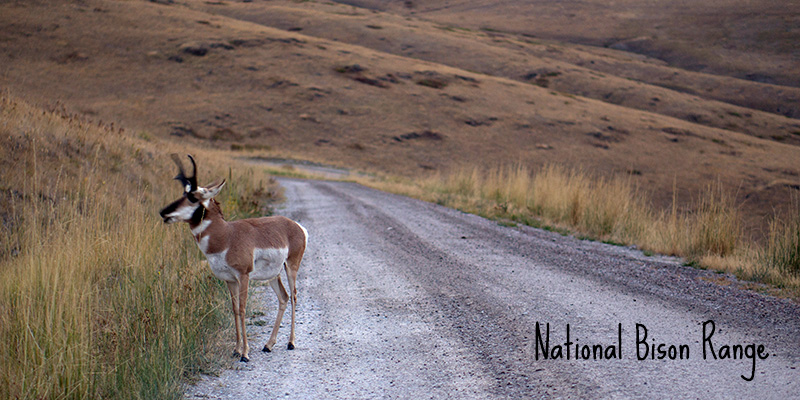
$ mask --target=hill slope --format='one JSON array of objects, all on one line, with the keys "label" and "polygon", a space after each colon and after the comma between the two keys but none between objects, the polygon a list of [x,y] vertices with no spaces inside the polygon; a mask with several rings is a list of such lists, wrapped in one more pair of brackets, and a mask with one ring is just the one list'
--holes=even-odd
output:
[{"label": "hill slope", "polygon": [[[193,1],[187,4],[203,11],[328,39],[350,43],[397,55],[439,63],[489,75],[504,77],[610,103],[671,116],[700,124],[798,144],[800,140],[800,122],[782,116],[800,116],[800,88],[768,84],[676,68],[662,60],[616,49],[579,45],[534,37],[529,34],[485,27],[481,29],[440,23],[435,20],[412,20],[393,14],[350,10],[336,5],[309,3],[231,3],[225,4]],[[491,14],[479,21],[491,21]]]},{"label": "hill slope", "polygon": [[[89,0],[78,3],[4,3],[2,7],[0,52],[6,60],[1,78],[3,86],[36,102],[48,104],[59,98],[71,110],[190,143],[239,148],[256,147],[326,163],[412,176],[422,172],[478,164],[490,166],[517,162],[533,167],[554,163],[580,167],[601,175],[627,174],[650,193],[659,207],[670,204],[675,182],[679,189],[679,200],[687,200],[708,183],[717,180],[736,192],[752,229],[762,228],[766,216],[790,201],[790,192],[800,186],[796,140],[797,120],[723,103],[725,96],[699,97],[577,65],[590,54],[613,71],[612,60],[638,60],[629,54],[556,43],[527,43],[519,36],[469,30],[347,6],[309,2],[240,3],[187,1],[181,4]],[[639,63],[649,68],[676,70],[647,58]],[[690,87],[694,75],[679,71]],[[402,50],[407,36],[412,47]]]},{"label": "hill slope", "polygon": [[800,4],[776,0],[754,2],[743,0],[717,0],[706,2],[653,2],[637,0],[606,1],[600,0],[568,0],[555,2],[544,0],[512,0],[506,1],[478,0],[387,1],[379,0],[346,0],[337,2],[413,16],[462,27],[523,34],[529,36],[619,49],[660,59],[678,68],[798,88],[800,69],[797,42],[800,37]]}]

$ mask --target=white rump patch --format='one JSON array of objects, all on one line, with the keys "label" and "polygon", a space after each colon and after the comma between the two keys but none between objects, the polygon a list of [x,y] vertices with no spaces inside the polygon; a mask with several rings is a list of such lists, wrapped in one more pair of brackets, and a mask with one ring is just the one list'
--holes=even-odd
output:
[{"label": "white rump patch", "polygon": [[304,234],[305,242],[306,247],[307,247],[308,241],[308,231],[303,226],[296,222],[295,222],[301,229],[302,230]]},{"label": "white rump patch", "polygon": [[258,280],[270,280],[275,278],[282,270],[288,256],[288,248],[284,247],[285,248],[269,248],[263,249],[255,248],[253,256],[253,270],[250,276],[251,279]]}]

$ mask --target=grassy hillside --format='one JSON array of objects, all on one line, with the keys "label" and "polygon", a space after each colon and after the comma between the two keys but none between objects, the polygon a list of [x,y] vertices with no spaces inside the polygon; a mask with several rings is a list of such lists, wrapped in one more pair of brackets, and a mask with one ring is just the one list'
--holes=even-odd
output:
[{"label": "grassy hillside", "polygon": [[[256,148],[317,162],[412,177],[476,166],[489,169],[520,163],[533,170],[552,164],[584,169],[604,177],[627,176],[664,211],[672,207],[674,182],[680,209],[690,209],[706,186],[717,181],[734,193],[748,237],[765,239],[773,211],[787,208],[800,185],[798,120],[779,115],[774,106],[796,104],[796,88],[686,70],[629,51],[532,38],[520,32],[480,27],[397,11],[387,13],[340,4],[313,1],[211,2],[192,0],[177,2],[87,0],[77,3],[62,1],[0,3],[0,56],[4,57],[0,84],[36,104],[52,105],[59,98],[70,112],[125,125],[151,137],[168,137],[180,142],[229,149]],[[488,8],[486,19],[498,15]]]},{"label": "grassy hillside", "polygon": [[[133,140],[112,125],[98,124],[62,111],[44,111],[5,95],[0,100],[0,242],[0,398],[132,398],[157,399],[181,397],[180,379],[200,371],[213,369],[218,361],[222,334],[229,340],[230,311],[226,288],[199,262],[202,256],[184,226],[165,226],[157,214],[159,209],[182,193],[172,178],[176,171],[167,154],[171,151],[187,152],[186,148],[157,141]],[[267,178],[243,167],[230,169],[225,159],[207,152],[194,152],[200,162],[200,182],[220,176],[232,178],[221,201],[232,216],[264,212],[269,198],[279,195]]]}]

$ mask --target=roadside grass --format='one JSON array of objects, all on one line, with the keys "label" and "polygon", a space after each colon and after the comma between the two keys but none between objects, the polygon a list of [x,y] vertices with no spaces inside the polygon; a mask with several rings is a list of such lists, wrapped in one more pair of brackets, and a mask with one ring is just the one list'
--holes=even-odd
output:
[{"label": "roadside grass", "polygon": [[763,280],[771,283],[782,284],[784,275],[794,277],[793,287],[800,287],[800,241],[800,203],[795,201],[794,213],[784,219],[775,219],[771,222],[767,245],[755,251],[756,264],[760,266],[758,273],[763,274]]},{"label": "roadside grass", "polygon": [[[62,112],[43,111],[4,95],[0,101],[0,257],[0,398],[93,399],[97,398],[148,399],[181,398],[181,382],[198,373],[216,370],[226,349],[231,323],[227,290],[201,262],[202,256],[184,226],[164,226],[156,212],[182,193],[172,178],[176,171],[168,156],[169,151],[187,152],[173,144],[131,138],[110,127],[93,124]],[[220,200],[234,217],[266,212],[269,200],[282,196],[268,176],[250,169],[233,175],[228,168],[229,159],[196,150],[200,179],[228,177],[229,183]]]},{"label": "roadside grass", "polygon": [[741,279],[766,283],[782,289],[789,296],[800,297],[800,206],[796,206],[788,219],[776,218],[771,226],[768,242],[764,247],[744,240],[740,212],[731,195],[718,184],[710,184],[686,210],[678,210],[676,198],[670,211],[658,211],[646,200],[648,196],[626,177],[608,178],[594,176],[588,172],[551,164],[535,171],[521,165],[506,167],[483,169],[477,167],[457,169],[448,173],[436,173],[413,181],[400,178],[359,179],[360,183],[380,189],[417,198],[500,221],[510,226],[518,223],[617,245],[637,245],[646,255],[661,254],[684,257],[690,265],[733,273]]}]

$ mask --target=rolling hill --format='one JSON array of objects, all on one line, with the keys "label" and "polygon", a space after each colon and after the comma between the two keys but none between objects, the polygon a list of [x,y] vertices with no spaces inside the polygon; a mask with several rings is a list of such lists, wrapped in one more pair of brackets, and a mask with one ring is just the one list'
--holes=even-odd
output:
[{"label": "rolling hill", "polygon": [[[600,12],[596,3],[557,10],[535,2],[426,2],[352,2],[348,4],[308,1],[87,1],[7,2],[0,4],[0,84],[15,95],[45,106],[60,101],[69,110],[94,119],[121,123],[131,135],[170,137],[179,143],[245,150],[262,149],[275,156],[287,156],[364,170],[409,176],[473,165],[493,166],[518,163],[534,168],[554,163],[583,169],[599,176],[626,174],[650,195],[657,206],[668,207],[677,186],[679,202],[688,202],[705,186],[718,180],[741,201],[749,232],[758,238],[769,216],[788,205],[800,187],[800,122],[797,118],[797,68],[791,44],[762,46],[763,35],[730,36],[737,47],[717,58],[712,23],[704,35],[692,31],[705,29],[675,11],[661,15],[637,1],[619,2],[634,14]],[[773,18],[776,32],[792,18],[740,8],[739,23]],[[709,16],[723,7],[715,2],[702,10],[688,9],[683,12]],[[653,39],[649,29],[671,32],[664,41]],[[680,49],[689,41],[696,42],[697,54]],[[795,33],[790,26],[784,36],[791,39]]]}]

